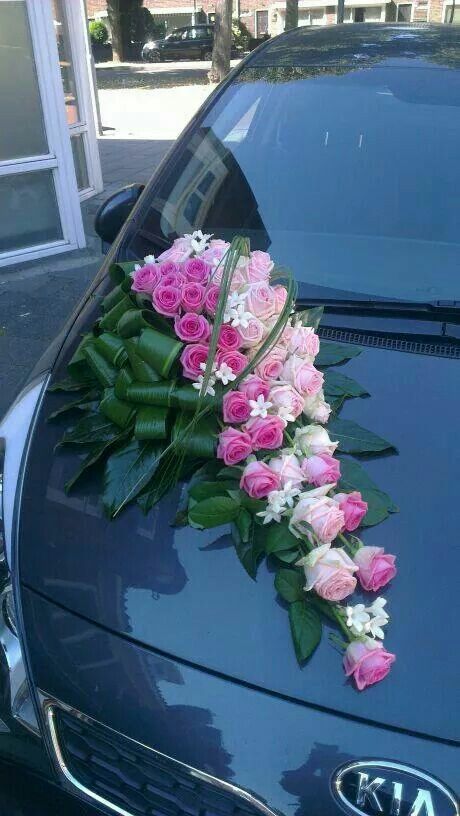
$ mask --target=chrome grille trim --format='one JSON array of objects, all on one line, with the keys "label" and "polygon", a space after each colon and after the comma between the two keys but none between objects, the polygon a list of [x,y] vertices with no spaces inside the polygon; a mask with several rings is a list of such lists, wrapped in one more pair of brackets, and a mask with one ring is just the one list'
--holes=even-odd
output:
[{"label": "chrome grille trim", "polygon": [[325,340],[354,344],[364,346],[425,355],[453,358],[460,358],[460,346],[459,342],[450,344],[437,342],[422,342],[415,340],[401,339],[397,337],[391,337],[375,334],[370,334],[363,331],[338,329],[324,326],[319,326],[318,335]]},{"label": "chrome grille trim", "polygon": [[68,784],[85,797],[115,813],[119,816],[136,816],[132,812],[124,809],[87,787],[75,778],[67,766],[59,740],[55,711],[59,709],[90,725],[93,724],[127,741],[133,746],[150,752],[156,756],[173,763],[176,767],[190,776],[215,787],[217,789],[231,794],[260,812],[264,816],[280,816],[249,792],[230,783],[199,770],[161,752],[132,738],[89,716],[53,697],[39,690],[38,693],[51,744],[53,755],[58,772],[64,777]]}]

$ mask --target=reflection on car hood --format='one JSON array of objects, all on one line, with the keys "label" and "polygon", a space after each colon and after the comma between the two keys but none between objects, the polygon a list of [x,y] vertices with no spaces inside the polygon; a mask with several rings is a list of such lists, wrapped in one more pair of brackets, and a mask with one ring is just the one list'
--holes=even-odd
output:
[{"label": "reflection on car hood", "polygon": [[[458,535],[453,509],[458,502],[453,467],[453,437],[446,429],[456,427],[459,370],[457,360],[368,347],[343,369],[368,389],[372,398],[349,401],[342,414],[388,438],[397,446],[400,454],[367,461],[367,470],[383,490],[389,492],[401,511],[363,534],[366,544],[384,546],[398,556],[399,576],[386,593],[390,615],[386,647],[398,655],[389,679],[359,694],[342,675],[339,655],[325,635],[311,663],[299,669],[292,649],[287,612],[276,596],[271,569],[262,564],[256,584],[247,576],[236,557],[226,527],[204,532],[171,526],[181,490],[177,487],[146,517],[133,505],[116,522],[105,519],[98,496],[99,482],[88,481],[68,496],[62,487],[78,466],[74,452],[53,454],[63,428],[45,420],[63,397],[48,395],[43,404],[26,471],[20,522],[20,581],[71,610],[112,630],[174,657],[262,689],[361,718],[446,739],[459,737],[454,698],[458,685],[456,649],[452,648],[451,605],[458,591],[457,571],[451,566]],[[69,339],[55,374],[58,380],[65,374],[65,364],[82,329],[94,319],[94,303],[82,314]]]}]

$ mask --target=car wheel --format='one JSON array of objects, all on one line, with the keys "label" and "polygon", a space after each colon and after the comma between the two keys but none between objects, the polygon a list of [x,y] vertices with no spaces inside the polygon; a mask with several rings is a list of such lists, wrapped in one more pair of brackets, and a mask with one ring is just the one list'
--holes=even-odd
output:
[{"label": "car wheel", "polygon": [[149,52],[147,57],[148,61],[152,63],[156,63],[161,62],[161,56],[160,51],[157,50],[153,50]]},{"label": "car wheel", "polygon": [[205,61],[211,61],[212,59],[212,51],[211,49],[207,49],[202,52],[202,54],[201,59]]}]

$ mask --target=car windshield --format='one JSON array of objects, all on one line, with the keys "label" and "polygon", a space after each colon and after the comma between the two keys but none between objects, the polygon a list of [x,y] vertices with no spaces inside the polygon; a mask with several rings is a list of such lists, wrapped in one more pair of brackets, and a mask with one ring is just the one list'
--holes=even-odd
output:
[{"label": "car windshield", "polygon": [[150,207],[141,228],[130,242],[129,254],[139,258],[165,247],[175,236],[198,229],[227,240],[238,232],[250,236],[252,248],[268,250],[277,262],[292,269],[300,284],[300,294],[321,286],[347,295],[429,301],[459,298],[460,244],[460,72],[435,65],[409,68],[385,63],[364,68],[245,68],[177,148],[174,162],[169,162],[151,189]]}]

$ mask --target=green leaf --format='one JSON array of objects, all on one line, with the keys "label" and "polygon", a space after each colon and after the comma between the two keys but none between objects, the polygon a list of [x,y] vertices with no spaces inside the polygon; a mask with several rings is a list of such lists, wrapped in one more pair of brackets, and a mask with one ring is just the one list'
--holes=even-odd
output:
[{"label": "green leaf", "polygon": [[189,495],[198,501],[216,496],[226,496],[228,495],[227,491],[233,486],[231,481],[202,481],[192,486],[189,490]]},{"label": "green leaf", "polygon": [[317,306],[296,313],[296,318],[300,319],[303,326],[307,326],[312,327],[317,330],[323,315],[324,310],[324,306]]},{"label": "green leaf", "polygon": [[396,450],[393,445],[386,440],[371,432],[352,421],[333,417],[328,424],[328,431],[332,438],[339,441],[339,451],[345,453],[357,454],[366,453],[376,453],[387,451]]},{"label": "green leaf", "polygon": [[334,398],[359,397],[368,396],[369,394],[359,383],[335,370],[328,370],[325,375],[325,382],[324,389],[327,402]]},{"label": "green leaf", "polygon": [[275,587],[277,591],[286,602],[291,603],[305,600],[305,593],[304,588],[305,580],[301,570],[281,569],[277,572],[275,579]]},{"label": "green leaf", "polygon": [[80,466],[71,479],[66,482],[65,487],[66,494],[70,491],[82,475],[90,468],[99,462],[108,451],[116,444],[126,439],[129,432],[124,432],[120,433],[112,439],[94,445],[92,449],[83,460]]},{"label": "green leaf", "polygon": [[103,500],[104,507],[109,517],[114,517],[126,504],[137,496],[148,483],[157,469],[162,448],[149,441],[132,440],[113,453],[107,461],[105,470]]},{"label": "green leaf", "polygon": [[319,354],[317,356],[314,364],[320,367],[323,366],[335,365],[344,361],[352,358],[360,354],[362,349],[356,346],[349,344],[330,343],[330,342],[321,341]]},{"label": "green leaf", "polygon": [[249,543],[251,541],[253,520],[250,513],[242,507],[235,521],[235,525],[236,525],[240,534],[242,542],[245,544]]},{"label": "green leaf", "polygon": [[71,444],[74,445],[85,445],[109,441],[119,434],[119,428],[113,423],[105,417],[98,413],[95,413],[83,418],[71,429],[65,433],[59,445]]},{"label": "green leaf", "polygon": [[95,378],[90,377],[78,380],[74,378],[66,378],[53,384],[53,385],[48,388],[48,392],[52,393],[57,392],[75,392],[90,388],[98,385],[98,384]]},{"label": "green leaf", "polygon": [[239,515],[240,522],[232,524],[232,535],[237,555],[243,567],[250,577],[255,581],[258,568],[264,556],[264,539],[265,531],[253,523],[251,525],[249,529],[248,540],[244,541],[240,531],[241,523],[241,518]]},{"label": "green leaf", "polygon": [[277,560],[284,564],[292,564],[296,562],[299,557],[299,553],[298,548],[294,549],[295,550],[281,551],[277,552],[274,556]]},{"label": "green leaf", "polygon": [[297,539],[296,538],[289,529],[288,522],[283,521],[279,523],[272,523],[266,527],[266,533],[265,550],[267,554],[271,554],[292,549],[296,546],[298,547]]},{"label": "green leaf", "polygon": [[244,467],[233,466],[231,467],[227,466],[227,467],[222,468],[216,473],[217,478],[222,479],[235,479],[239,482],[241,478]]},{"label": "green leaf", "polygon": [[74,410],[94,410],[98,405],[98,397],[100,400],[100,393],[96,390],[92,390],[87,392],[76,400],[64,404],[48,416],[48,420],[52,420],[67,412]]},{"label": "green leaf", "polygon": [[289,617],[293,642],[297,659],[301,663],[309,658],[318,645],[321,639],[322,627],[321,620],[317,612],[304,601],[299,601],[292,602],[289,608]]},{"label": "green leaf", "polygon": [[221,525],[230,522],[234,520],[238,514],[241,504],[228,496],[215,496],[198,502],[189,512],[189,518],[194,524],[206,529]]},{"label": "green leaf", "polygon": [[340,462],[341,472],[341,477],[338,485],[339,489],[349,493],[355,490],[360,491],[364,500],[368,502],[368,511],[361,524],[362,527],[373,526],[381,522],[391,513],[397,512],[398,509],[391,499],[388,494],[378,489],[371,478],[359,463],[352,459],[346,458],[341,458]]}]

